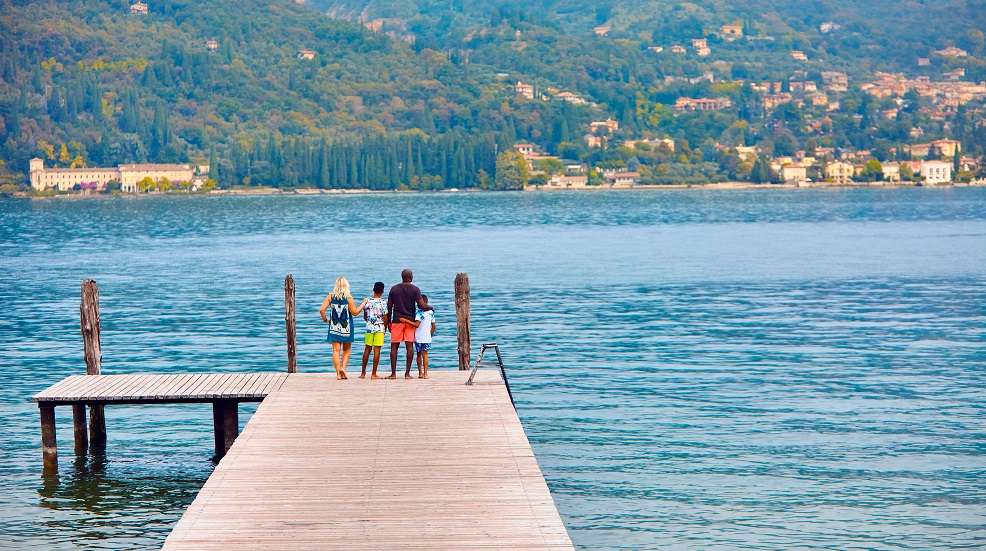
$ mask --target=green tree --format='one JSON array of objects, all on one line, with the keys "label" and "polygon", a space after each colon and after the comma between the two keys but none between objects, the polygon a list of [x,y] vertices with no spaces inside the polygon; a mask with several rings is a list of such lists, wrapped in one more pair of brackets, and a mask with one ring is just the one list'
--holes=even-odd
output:
[{"label": "green tree", "polygon": [[757,183],[768,183],[771,181],[771,177],[769,163],[764,157],[760,156],[755,160],[750,177],[752,182]]},{"label": "green tree", "polygon": [[510,149],[499,154],[497,158],[494,189],[501,190],[517,190],[522,189],[529,183],[529,171],[526,160],[520,152]]},{"label": "green tree", "polygon": [[864,181],[878,181],[883,179],[883,172],[882,165],[877,159],[870,159],[865,165],[859,177]]}]

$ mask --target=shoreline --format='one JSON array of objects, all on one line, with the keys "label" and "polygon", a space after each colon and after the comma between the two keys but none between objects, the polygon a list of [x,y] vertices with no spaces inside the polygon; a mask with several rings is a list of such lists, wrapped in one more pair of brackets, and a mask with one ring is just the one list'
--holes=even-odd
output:
[{"label": "shoreline", "polygon": [[[762,184],[747,182],[724,182],[697,184],[644,184],[632,186],[530,187],[520,190],[503,190],[528,193],[633,191],[696,190],[777,190],[820,189],[886,189],[919,188],[942,189],[976,187],[986,187],[986,179],[967,183],[957,183],[925,184],[909,182],[866,182],[842,184],[826,183],[790,184]],[[134,199],[164,197],[205,197],[224,196],[241,197],[274,196],[368,195],[391,195],[435,193],[440,194],[479,193],[496,193],[500,192],[473,188],[463,189],[453,188],[441,190],[374,190],[366,188],[352,189],[331,189],[309,188],[284,189],[264,187],[259,188],[214,190],[206,193],[188,193],[90,194],[72,193],[38,196],[23,192],[16,193],[10,197],[37,200]]]}]

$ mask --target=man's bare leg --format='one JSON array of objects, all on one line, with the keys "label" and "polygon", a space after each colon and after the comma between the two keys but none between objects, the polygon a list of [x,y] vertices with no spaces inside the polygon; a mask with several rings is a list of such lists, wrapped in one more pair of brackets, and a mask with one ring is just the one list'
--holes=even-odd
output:
[{"label": "man's bare leg", "polygon": [[409,379],[412,378],[410,374],[414,356],[414,343],[410,342],[405,342],[406,354],[406,364],[405,379]]},{"label": "man's bare leg", "polygon": [[382,346],[373,346],[373,362],[372,367],[371,380],[380,378],[377,374],[381,353]]},{"label": "man's bare leg", "polygon": [[[365,345],[362,357],[361,369],[361,373],[360,378],[365,378],[366,376],[367,366],[370,354],[371,349],[372,347],[368,345]],[[374,373],[375,375],[375,368]]]},{"label": "man's bare leg", "polygon": [[390,354],[391,373],[386,379],[396,379],[397,358],[398,350],[399,352],[400,343],[391,341]]}]

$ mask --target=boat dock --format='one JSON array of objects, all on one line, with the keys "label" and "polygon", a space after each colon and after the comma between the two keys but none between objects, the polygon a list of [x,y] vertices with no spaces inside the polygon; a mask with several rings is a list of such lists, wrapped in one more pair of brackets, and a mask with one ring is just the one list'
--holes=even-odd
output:
[{"label": "boat dock", "polygon": [[[217,466],[165,542],[164,550],[336,550],[423,549],[557,551],[574,549],[516,412],[497,345],[485,344],[470,375],[469,287],[464,273],[455,278],[459,371],[431,370],[429,379],[399,380],[337,379],[333,373],[297,373],[294,321],[294,281],[289,275],[285,282],[285,317],[288,346],[287,373],[102,374],[98,290],[91,279],[83,283],[81,322],[87,375],[72,375],[33,396],[40,410],[43,460],[46,474],[58,470],[54,409],[59,406],[72,407],[76,455],[104,452],[106,445],[106,405],[212,402]],[[239,434],[237,409],[240,402],[261,402],[255,413]],[[477,370],[486,349],[495,350],[499,369]]]},{"label": "boat dock", "polygon": [[322,549],[378,550],[383,549],[478,549],[569,550],[573,548],[519,420],[497,371],[480,371],[473,386],[464,385],[468,372],[435,370],[428,380],[338,380],[328,374],[292,374],[265,399],[169,536],[163,549],[175,551],[243,548],[279,550]]}]

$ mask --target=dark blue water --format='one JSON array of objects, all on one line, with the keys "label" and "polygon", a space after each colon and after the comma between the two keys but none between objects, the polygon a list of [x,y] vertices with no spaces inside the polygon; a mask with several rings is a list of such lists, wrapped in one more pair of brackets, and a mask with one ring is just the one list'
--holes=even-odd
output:
[{"label": "dark blue water", "polygon": [[83,372],[78,323],[79,282],[85,277],[97,278],[101,291],[104,373],[283,370],[283,276],[293,272],[298,284],[300,369],[307,371],[330,369],[317,309],[334,276],[344,273],[361,295],[377,278],[393,284],[406,264],[436,305],[439,332],[431,359],[436,369],[455,365],[452,281],[456,271],[468,271],[472,279],[475,341],[497,338],[503,345],[520,414],[573,540],[582,548],[809,548],[912,549],[982,548],[986,537],[986,189],[806,190],[137,199],[61,201],[0,201],[0,450],[0,548],[136,548],[158,546],[211,471],[211,409],[195,405],[109,407],[107,457],[76,462],[71,453],[70,413],[59,412],[60,476],[41,477],[37,410],[28,396],[67,375]]}]

